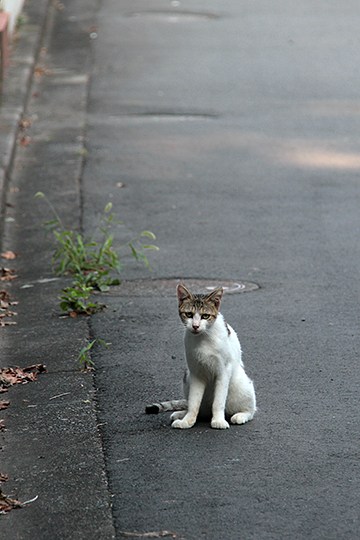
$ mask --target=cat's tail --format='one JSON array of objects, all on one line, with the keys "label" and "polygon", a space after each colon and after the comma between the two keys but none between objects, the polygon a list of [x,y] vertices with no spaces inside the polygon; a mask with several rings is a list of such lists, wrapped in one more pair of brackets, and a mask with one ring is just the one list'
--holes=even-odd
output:
[{"label": "cat's tail", "polygon": [[180,400],[176,400],[160,402],[147,405],[145,410],[146,414],[157,414],[161,412],[176,411],[182,411],[187,410],[187,400],[184,399]]}]

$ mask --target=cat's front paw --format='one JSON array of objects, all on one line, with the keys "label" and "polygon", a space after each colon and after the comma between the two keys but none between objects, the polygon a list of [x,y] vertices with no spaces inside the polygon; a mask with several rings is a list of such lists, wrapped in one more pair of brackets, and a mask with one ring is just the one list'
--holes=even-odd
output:
[{"label": "cat's front paw", "polygon": [[230,427],[228,422],[224,419],[217,419],[213,418],[211,421],[211,427],[215,429],[227,429]]},{"label": "cat's front paw", "polygon": [[196,422],[190,422],[184,418],[185,419],[177,419],[172,422],[171,426],[172,428],[185,429],[191,428],[194,424]]}]

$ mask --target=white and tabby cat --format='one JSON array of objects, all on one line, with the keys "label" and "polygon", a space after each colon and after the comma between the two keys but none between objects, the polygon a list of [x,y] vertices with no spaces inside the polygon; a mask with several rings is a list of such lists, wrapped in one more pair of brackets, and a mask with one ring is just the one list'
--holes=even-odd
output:
[{"label": "white and tabby cat", "polygon": [[241,357],[241,347],[235,331],[225,321],[219,310],[224,289],[219,288],[206,295],[196,294],[191,293],[183,284],[178,284],[177,291],[180,317],[185,327],[185,345],[186,359],[188,368],[184,377],[184,388],[185,400],[181,400],[155,403],[146,407],[146,413],[153,413],[172,410],[178,411],[171,414],[172,427],[184,429],[192,427],[195,423],[198,416],[207,418],[211,418],[211,428],[224,429],[230,427],[226,417],[234,424],[242,424],[252,419],[256,410],[256,401],[254,388],[252,382],[245,373]]}]

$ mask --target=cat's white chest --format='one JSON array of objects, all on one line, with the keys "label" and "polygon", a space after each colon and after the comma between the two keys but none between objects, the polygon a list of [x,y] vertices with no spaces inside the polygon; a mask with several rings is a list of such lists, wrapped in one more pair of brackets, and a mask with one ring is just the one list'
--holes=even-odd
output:
[{"label": "cat's white chest", "polygon": [[218,319],[209,332],[199,336],[186,332],[185,337],[185,345],[186,357],[189,369],[194,373],[203,373],[207,372],[210,374],[215,375],[225,368],[228,368],[235,364],[241,363],[241,350],[239,341],[234,330],[226,325],[220,313]]}]

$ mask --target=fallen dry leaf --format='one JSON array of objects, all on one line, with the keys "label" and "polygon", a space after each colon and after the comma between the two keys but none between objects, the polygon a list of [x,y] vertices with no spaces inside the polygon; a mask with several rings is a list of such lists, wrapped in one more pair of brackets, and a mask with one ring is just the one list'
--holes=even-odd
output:
[{"label": "fallen dry leaf", "polygon": [[31,127],[32,123],[32,122],[31,118],[22,118],[19,123],[19,127],[21,130],[25,130]]},{"label": "fallen dry leaf", "polygon": [[4,290],[0,290],[0,327],[17,324],[14,322],[10,322],[5,319],[12,317],[17,315],[17,313],[9,309],[9,308],[18,304],[18,302],[10,300],[10,296],[8,292]]},{"label": "fallen dry leaf", "polygon": [[63,11],[65,9],[65,5],[61,2],[59,1],[55,1],[54,4],[55,9],[57,9],[59,11]]},{"label": "fallen dry leaf", "polygon": [[45,75],[48,76],[52,74],[52,70],[48,69],[45,67],[39,65],[35,67],[34,71],[34,75],[39,78]]},{"label": "fallen dry leaf", "polygon": [[0,327],[11,326],[17,325],[17,323],[15,322],[5,321],[2,319],[0,319]]},{"label": "fallen dry leaf", "polygon": [[7,309],[4,313],[0,313],[0,318],[16,316],[17,314],[18,313],[8,310]]},{"label": "fallen dry leaf", "polygon": [[10,300],[10,296],[8,292],[4,290],[0,290],[0,300],[5,302],[9,302]]},{"label": "fallen dry leaf", "polygon": [[30,145],[31,143],[31,137],[27,135],[25,135],[21,137],[19,141],[21,146],[26,147]]},{"label": "fallen dry leaf", "polygon": [[23,368],[23,370],[25,373],[33,371],[37,371],[39,373],[44,373],[48,370],[46,370],[46,366],[43,364],[33,364],[33,365]]},{"label": "fallen dry leaf", "polygon": [[0,491],[0,513],[5,513],[10,511],[14,509],[15,508],[20,508],[22,507],[22,503],[3,494],[1,490]]},{"label": "fallen dry leaf", "polygon": [[0,474],[0,482],[4,482],[8,481],[9,478],[7,474],[1,473]]},{"label": "fallen dry leaf", "polygon": [[1,269],[0,267],[0,281],[10,281],[16,278],[18,276],[15,274],[15,270],[7,268],[2,267]]},{"label": "fallen dry leaf", "polygon": [[0,392],[2,388],[8,389],[7,388],[16,384],[25,384],[36,380],[39,373],[46,372],[46,366],[43,364],[36,364],[23,368],[16,367],[12,367],[4,368],[0,369]]},{"label": "fallen dry leaf", "polygon": [[8,260],[14,260],[17,256],[17,254],[12,251],[9,250],[2,253],[1,254],[1,258]]},{"label": "fallen dry leaf", "polygon": [[0,401],[0,410],[6,409],[10,404],[10,402],[8,401]]},{"label": "fallen dry leaf", "polygon": [[0,419],[0,431],[4,431],[6,429],[5,426],[4,420]]},{"label": "fallen dry leaf", "polygon": [[10,306],[14,306],[18,305],[18,302],[9,302],[2,300],[0,300],[0,309],[5,310],[9,308]]}]

